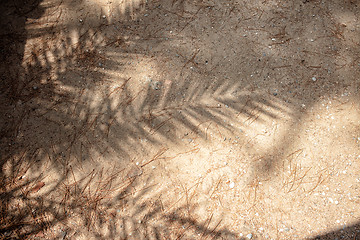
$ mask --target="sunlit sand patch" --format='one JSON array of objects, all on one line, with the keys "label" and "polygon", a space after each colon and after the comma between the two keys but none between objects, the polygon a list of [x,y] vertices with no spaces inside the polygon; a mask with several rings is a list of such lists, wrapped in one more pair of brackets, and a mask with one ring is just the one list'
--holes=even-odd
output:
[{"label": "sunlit sand patch", "polygon": [[143,0],[111,0],[113,1],[105,0],[89,0],[89,2],[94,2],[92,3],[96,4],[101,7],[101,18],[106,19],[111,22],[111,21],[115,21],[117,19],[125,19],[130,17],[131,19],[136,20],[141,12],[145,10],[145,7],[147,3],[147,1]]}]

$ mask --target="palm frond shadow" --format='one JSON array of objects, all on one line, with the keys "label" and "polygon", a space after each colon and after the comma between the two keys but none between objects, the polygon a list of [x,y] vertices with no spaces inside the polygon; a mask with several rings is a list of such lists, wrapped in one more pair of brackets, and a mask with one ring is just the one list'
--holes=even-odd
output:
[{"label": "palm frond shadow", "polygon": [[[74,183],[66,184],[72,176],[69,169],[70,157],[77,154],[75,148],[80,148],[79,161],[87,161],[91,156],[90,147],[100,153],[104,146],[95,140],[98,134],[104,138],[109,134],[110,122],[114,121],[115,115],[123,112],[124,118],[119,122],[115,122],[112,127],[122,129],[123,133],[131,133],[127,136],[120,135],[114,145],[109,145],[125,158],[128,153],[120,147],[130,138],[138,139],[138,132],[131,134],[135,129],[147,135],[140,125],[130,123],[133,116],[128,116],[125,104],[131,103],[133,97],[125,83],[122,86],[119,104],[113,109],[113,99],[105,98],[92,108],[91,104],[94,96],[83,94],[93,87],[99,87],[106,75],[97,70],[104,58],[97,49],[102,46],[96,46],[96,41],[100,38],[102,25],[78,30],[80,44],[75,43],[60,29],[54,26],[37,29],[29,29],[25,35],[25,21],[31,18],[27,15],[38,9],[40,1],[28,3],[19,1],[15,4],[29,4],[31,10],[22,12],[23,16],[19,16],[16,5],[1,5],[7,10],[16,8],[10,15],[13,22],[21,22],[17,29],[10,29],[1,43],[4,50],[9,44],[14,44],[14,48],[4,53],[4,61],[14,68],[10,69],[3,65],[2,69],[4,84],[0,94],[3,100],[2,113],[3,121],[1,138],[2,150],[1,159],[2,199],[2,220],[3,226],[0,231],[2,239],[22,239],[34,236],[42,237],[44,232],[60,222],[64,224],[73,215],[80,215],[85,225],[89,227],[96,224],[102,229],[105,220],[100,209],[107,185],[101,185],[101,193],[98,186],[93,194],[88,184],[92,179],[94,173],[81,180],[73,179]],[[34,196],[41,187],[43,174],[34,172],[29,176],[28,169],[40,169],[46,162],[41,159],[46,159],[59,172],[61,177],[41,195]],[[144,225],[145,235],[148,228],[153,228],[155,237],[159,239],[173,233],[163,227]],[[24,52],[25,40],[41,38],[46,35],[48,41],[33,42],[30,52]],[[64,195],[60,202],[45,197],[58,192]],[[132,218],[121,218],[124,224],[135,225]],[[105,96],[111,96],[113,90],[104,87]],[[121,44],[123,40],[121,37],[110,42]],[[147,214],[147,218],[158,213],[158,209]],[[117,65],[106,60],[105,66]],[[67,229],[61,230],[60,235],[67,234]],[[102,127],[103,122],[108,123],[108,129]],[[139,115],[136,108],[129,107],[130,111],[135,111]],[[63,28],[67,29],[76,28],[70,25]],[[119,196],[125,195],[127,187]],[[85,139],[86,143],[81,143],[81,138]],[[76,89],[70,92],[65,88]],[[121,234],[127,238],[126,231]],[[47,7],[59,7],[54,4]],[[65,36],[57,41],[58,36]],[[149,103],[144,102],[147,109]],[[219,234],[214,230],[212,234]],[[12,210],[14,205],[19,206]]]},{"label": "palm frond shadow", "polygon": [[[220,222],[215,225],[210,223],[211,219],[203,223],[197,221],[194,217],[186,217],[189,208],[196,209],[196,207],[184,206],[166,212],[159,197],[149,198],[149,194],[155,190],[156,186],[152,185],[146,186],[138,186],[138,177],[120,177],[120,173],[124,170],[108,172],[104,171],[92,171],[84,177],[77,179],[73,172],[69,171],[61,181],[62,185],[49,189],[46,193],[38,194],[39,188],[36,183],[39,179],[16,179],[17,183],[6,183],[7,189],[1,193],[2,206],[1,211],[2,215],[0,233],[1,239],[26,239],[30,237],[47,238],[66,238],[93,237],[100,239],[114,239],[118,238],[125,239],[174,239],[185,236],[189,239],[196,239],[200,235],[217,239],[238,239],[235,234],[219,226]],[[155,191],[158,197],[165,193]],[[48,194],[54,196],[49,198]]]},{"label": "palm frond shadow", "polygon": [[[241,135],[239,129],[246,130],[255,121],[260,123],[275,119],[281,114],[293,119],[302,118],[301,103],[309,108],[322,97],[345,91],[342,87],[321,77],[316,82],[316,86],[325,85],[325,89],[315,93],[306,88],[310,83],[300,79],[310,79],[313,74],[327,76],[326,69],[309,70],[313,60],[304,51],[298,56],[299,68],[286,70],[280,75],[275,69],[283,66],[284,59],[291,59],[293,54],[284,48],[284,56],[265,54],[258,49],[262,44],[246,39],[239,43],[229,39],[230,45],[242,44],[252,50],[252,56],[237,56],[228,46],[217,60],[207,53],[207,49],[225,47],[209,43],[200,46],[195,50],[186,45],[182,47],[177,37],[168,34],[170,29],[178,29],[181,34],[191,25],[194,31],[200,31],[192,24],[198,18],[206,18],[207,14],[215,14],[225,21],[229,21],[232,12],[240,12],[241,6],[232,2],[233,11],[223,10],[220,4],[205,4],[200,0],[189,3],[185,1],[156,1],[149,3],[142,1],[137,5],[127,5],[108,14],[97,4],[87,5],[81,1],[45,1],[39,6],[40,1],[16,1],[15,5],[5,3],[1,5],[9,18],[3,25],[12,25],[14,29],[2,28],[1,37],[2,61],[12,67],[2,65],[1,108],[1,179],[13,178],[3,169],[9,165],[12,173],[20,171],[15,160],[21,161],[24,166],[41,169],[44,164],[50,165],[61,175],[68,175],[70,165],[92,164],[99,168],[102,164],[99,157],[111,152],[120,156],[116,160],[119,165],[128,164],[133,155],[141,154],[146,155],[145,146],[161,146],[165,140],[175,144],[181,143],[178,129],[194,132],[205,138],[205,131],[198,126],[208,121],[222,129]],[[157,66],[160,70],[164,61],[181,64],[170,73],[162,73],[156,78],[152,76],[145,79],[143,84],[139,84],[144,76],[130,78],[123,74],[114,82],[109,72],[119,73],[140,59],[159,59]],[[265,80],[271,75],[277,82],[290,77],[284,92],[278,93],[269,89]],[[266,156],[265,166],[257,166],[259,175],[274,170],[273,166],[286,155]],[[268,35],[287,37],[283,26],[270,27],[278,23],[269,21]],[[45,11],[53,13],[47,26],[36,21]],[[173,42],[173,48],[167,52],[157,52],[156,48],[167,41]],[[72,10],[67,22],[57,21],[66,13],[65,8]],[[257,27],[256,22],[245,20],[257,11],[251,10],[247,16],[241,15],[243,20]],[[227,76],[227,70],[240,68],[241,74]],[[299,18],[298,13],[284,9],[282,14]],[[229,124],[234,118],[234,112],[241,117],[236,126]],[[61,177],[55,187],[60,187],[66,177]],[[278,145],[292,146],[292,140]],[[139,89],[135,89],[133,81],[138,81]],[[157,19],[153,25],[147,18]],[[229,65],[225,62],[224,57],[230,58]],[[306,50],[309,46],[305,44],[299,44]],[[81,12],[75,11],[83,3]],[[329,61],[329,65],[336,67],[336,63]],[[315,58],[321,61],[321,54]],[[305,68],[306,74],[300,74]],[[144,138],[147,144],[141,143]]]},{"label": "palm frond shadow", "polygon": [[[137,151],[132,142],[145,138],[153,144],[158,144],[160,140],[155,134],[174,142],[179,141],[176,133],[165,130],[179,126],[204,134],[196,127],[203,122],[211,121],[228,130],[235,131],[228,122],[229,118],[222,109],[226,107],[252,118],[262,119],[253,115],[261,113],[272,118],[277,117],[258,105],[262,104],[279,111],[283,110],[261,95],[251,94],[224,97],[225,93],[234,88],[234,84],[212,79],[210,72],[199,70],[205,79],[200,83],[194,83],[188,70],[181,68],[179,82],[175,79],[165,87],[163,80],[155,80],[135,93],[131,88],[131,79],[119,79],[115,89],[107,81],[107,76],[104,71],[121,71],[121,64],[126,64],[130,54],[146,54],[144,47],[153,31],[152,26],[142,21],[122,22],[111,25],[103,19],[99,20],[97,15],[84,18],[84,24],[77,22],[82,16],[76,16],[66,25],[56,24],[43,30],[36,28],[28,30],[28,39],[45,36],[31,43],[30,52],[25,53],[24,59],[25,69],[20,71],[19,76],[12,78],[6,91],[12,90],[4,95],[10,98],[8,109],[4,109],[5,115],[15,108],[9,117],[16,119],[17,123],[1,129],[15,140],[15,135],[22,134],[22,139],[16,140],[17,144],[5,146],[7,154],[17,155],[25,149],[39,149],[37,158],[42,159],[49,155],[52,160],[66,161],[58,167],[66,166],[72,151],[79,151],[78,161],[86,161],[90,155],[90,148],[100,153],[109,148],[125,156],[129,156],[129,149]],[[121,58],[115,60],[106,56],[105,47],[120,43],[120,48],[111,48]],[[113,25],[124,31],[117,31],[111,36],[104,34]],[[94,88],[101,89],[102,94],[98,96],[91,95]],[[158,33],[156,44],[160,44],[166,37]],[[153,10],[152,15],[160,15],[164,11],[161,7],[157,12]],[[136,47],[127,47],[122,44],[127,41]],[[55,3],[49,7],[60,9]],[[50,29],[54,29],[51,34],[44,34]],[[70,35],[79,36],[75,40]],[[109,136],[114,140],[108,141]]]}]

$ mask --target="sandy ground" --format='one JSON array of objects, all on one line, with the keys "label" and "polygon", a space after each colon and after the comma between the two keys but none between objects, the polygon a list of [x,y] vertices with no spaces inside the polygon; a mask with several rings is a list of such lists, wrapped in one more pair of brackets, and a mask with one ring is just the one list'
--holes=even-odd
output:
[{"label": "sandy ground", "polygon": [[57,0],[29,1],[4,4],[2,44],[7,46],[3,51],[1,104],[1,167],[3,212],[1,234],[3,239],[312,239],[360,239],[360,91],[360,5],[358,1],[321,0],[288,1],[272,0],[257,1],[157,0]]}]

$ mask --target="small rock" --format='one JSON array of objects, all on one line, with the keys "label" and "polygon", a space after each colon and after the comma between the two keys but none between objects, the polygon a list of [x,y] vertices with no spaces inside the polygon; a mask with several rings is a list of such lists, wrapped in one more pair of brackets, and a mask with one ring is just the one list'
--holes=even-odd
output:
[{"label": "small rock", "polygon": [[312,77],[312,80],[315,81],[317,80],[316,77]]},{"label": "small rock", "polygon": [[229,187],[229,188],[233,189],[231,188],[234,188],[235,184],[234,182],[230,182]]},{"label": "small rock", "polygon": [[253,235],[250,233],[249,235],[248,233],[246,237],[249,239],[252,239]]}]

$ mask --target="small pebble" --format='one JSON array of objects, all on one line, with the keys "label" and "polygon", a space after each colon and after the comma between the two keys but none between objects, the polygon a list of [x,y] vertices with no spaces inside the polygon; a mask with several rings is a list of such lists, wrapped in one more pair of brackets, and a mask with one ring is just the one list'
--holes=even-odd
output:
[{"label": "small pebble", "polygon": [[315,81],[317,80],[316,77],[312,77],[312,80]]},{"label": "small pebble", "polygon": [[246,236],[248,239],[252,239],[253,235],[251,233]]}]

